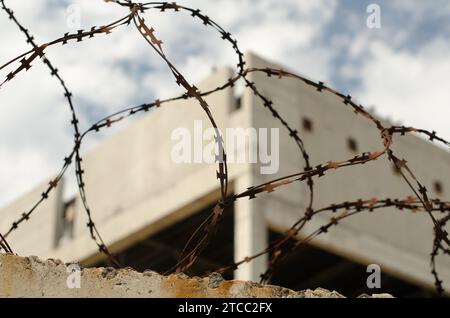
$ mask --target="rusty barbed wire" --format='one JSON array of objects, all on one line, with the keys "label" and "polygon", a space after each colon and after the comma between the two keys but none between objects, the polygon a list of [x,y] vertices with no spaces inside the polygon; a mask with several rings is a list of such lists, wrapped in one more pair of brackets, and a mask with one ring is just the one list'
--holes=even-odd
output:
[{"label": "rusty barbed wire", "polygon": [[[63,88],[71,113],[74,132],[74,146],[70,154],[65,157],[62,168],[30,210],[24,212],[21,216],[0,239],[0,251],[13,252],[6,239],[10,233],[18,228],[21,223],[29,219],[38,206],[47,198],[66,172],[69,166],[74,163],[80,197],[88,219],[87,225],[92,240],[97,244],[99,251],[105,253],[116,265],[120,266],[107,248],[92,218],[92,212],[89,206],[83,176],[82,160],[80,150],[84,138],[90,133],[111,127],[116,123],[137,114],[172,101],[184,99],[196,99],[215,130],[215,142],[220,152],[215,161],[219,164],[216,176],[219,181],[221,197],[208,217],[190,238],[177,264],[173,269],[179,272],[184,271],[194,264],[199,254],[204,250],[215,230],[226,207],[243,198],[254,199],[260,194],[273,192],[277,188],[296,182],[307,182],[309,197],[304,214],[280,239],[270,243],[266,249],[217,271],[221,272],[233,269],[262,255],[272,253],[268,269],[262,276],[262,282],[268,282],[279,261],[298,246],[305,244],[346,218],[362,212],[371,212],[384,208],[391,207],[401,210],[419,211],[427,213],[433,223],[434,241],[430,256],[431,270],[438,293],[444,292],[436,267],[435,258],[439,253],[450,255],[450,241],[444,228],[450,218],[450,213],[439,220],[433,214],[438,212],[445,213],[450,211],[450,203],[428,197],[426,188],[417,178],[407,164],[406,159],[401,159],[390,149],[395,135],[402,136],[411,133],[423,134],[432,142],[437,141],[450,148],[450,143],[432,131],[402,126],[384,127],[381,122],[353,100],[351,96],[343,94],[328,87],[322,82],[316,82],[299,75],[279,69],[269,68],[245,68],[246,62],[234,38],[218,24],[198,9],[193,9],[173,3],[161,2],[135,3],[131,1],[104,0],[129,9],[129,14],[105,26],[94,26],[89,30],[80,30],[75,33],[67,33],[55,40],[38,46],[28,30],[19,23],[12,10],[6,7],[4,0],[0,0],[1,7],[25,35],[28,42],[33,48],[0,66],[0,71],[13,64],[21,63],[0,83],[0,89],[8,82],[16,78],[18,74],[29,69],[38,58],[42,59]],[[109,34],[117,28],[132,24],[168,67],[178,85],[184,88],[186,92],[179,96],[131,107],[127,107],[96,122],[81,134],[78,128],[78,120],[72,101],[71,94],[57,70],[45,56],[46,49],[57,44],[66,44],[70,41],[80,42],[100,34]],[[304,165],[303,170],[259,185],[252,186],[239,193],[228,196],[228,170],[223,140],[216,122],[204,97],[233,86],[240,80],[244,81],[245,85],[261,100],[263,106],[284,127],[299,149]],[[257,85],[247,77],[252,73],[264,73],[268,78],[281,79],[288,78],[300,81],[319,92],[332,94],[341,100],[346,107],[351,107],[356,115],[360,115],[372,122],[379,131],[383,147],[377,151],[365,152],[345,160],[332,160],[312,167],[308,153],[298,131],[291,127],[276,109],[275,104],[258,90]],[[155,29],[147,24],[142,16],[147,10],[159,10],[159,12],[186,12],[207,27],[215,29],[221,38],[229,43],[238,58],[237,73],[220,86],[209,91],[201,92],[184,77],[163,51],[162,41],[157,38]],[[324,177],[328,170],[344,168],[368,163],[385,156],[394,165],[414,195],[403,200],[395,199],[387,199],[379,200],[375,198],[335,204],[317,210],[313,209],[314,195],[314,178]],[[289,240],[297,237],[308,221],[317,214],[328,211],[335,212],[342,209],[345,211],[333,218],[329,222],[293,245],[288,244]]]}]

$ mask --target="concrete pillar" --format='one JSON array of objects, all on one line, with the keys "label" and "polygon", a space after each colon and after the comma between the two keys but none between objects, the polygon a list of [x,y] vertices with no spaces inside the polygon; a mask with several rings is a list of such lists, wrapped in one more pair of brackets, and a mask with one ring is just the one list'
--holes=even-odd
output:
[{"label": "concrete pillar", "polygon": [[[251,256],[263,250],[267,245],[268,240],[267,227],[263,210],[257,209],[256,200],[250,200],[243,198],[235,202],[235,222],[234,245],[234,255],[235,261],[240,261],[246,257]],[[244,280],[249,280],[257,282],[260,280],[260,275],[267,269],[267,256],[263,255],[247,263],[242,264],[235,272],[235,279]],[[252,179],[250,171],[248,173],[237,178],[235,185],[235,191],[242,191],[252,185]]]}]

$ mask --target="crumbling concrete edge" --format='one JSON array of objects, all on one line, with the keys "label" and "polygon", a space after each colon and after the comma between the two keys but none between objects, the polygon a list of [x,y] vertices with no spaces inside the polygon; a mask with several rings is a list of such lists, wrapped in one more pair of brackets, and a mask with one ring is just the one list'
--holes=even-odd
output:
[{"label": "crumbling concrete edge", "polygon": [[[0,254],[0,297],[138,297],[161,298],[266,298],[344,298],[344,296],[335,291],[330,291],[320,288],[313,290],[295,291],[282,287],[235,280],[225,281],[220,274],[214,273],[207,277],[189,277],[183,274],[176,274],[165,276],[153,271],[148,270],[141,273],[129,268],[120,269],[106,268],[80,268],[76,265],[66,264],[59,260],[51,259],[44,261],[35,256],[27,257],[21,257],[10,254]],[[364,295],[364,297],[393,297],[387,294],[377,294],[370,296]]]}]

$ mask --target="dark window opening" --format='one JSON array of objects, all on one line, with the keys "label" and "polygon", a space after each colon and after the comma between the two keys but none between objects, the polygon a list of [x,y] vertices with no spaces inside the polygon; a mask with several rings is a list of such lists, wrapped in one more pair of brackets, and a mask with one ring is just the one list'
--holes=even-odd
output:
[{"label": "dark window opening", "polygon": [[435,190],[436,194],[441,195],[443,192],[443,188],[441,182],[437,181],[435,181],[433,186],[434,188],[434,192]]},{"label": "dark window opening", "polygon": [[311,132],[313,129],[313,125],[312,121],[308,118],[304,117],[302,120],[302,126],[303,130],[307,132]]},{"label": "dark window opening", "polygon": [[[185,246],[191,236],[211,213],[215,204],[213,204],[175,223],[114,255],[122,265],[131,267],[141,272],[147,269],[163,273],[167,271],[176,265]],[[196,262],[185,274],[192,276],[199,276],[218,269],[232,264],[234,260],[234,209],[231,204],[224,212],[220,221],[217,226],[217,230],[207,246],[200,255]],[[233,279],[233,272],[223,274],[224,278],[229,279]],[[111,266],[110,261],[106,261],[94,266]]]},{"label": "dark window opening", "polygon": [[232,107],[232,111],[235,111],[241,109],[242,105],[242,96],[239,96],[235,97],[234,101],[234,105]]},{"label": "dark window opening", "polygon": [[75,210],[75,199],[73,199],[65,203],[61,214],[57,222],[56,239],[56,246],[62,245],[66,243],[74,238],[74,232]]},{"label": "dark window opening", "polygon": [[[434,292],[412,284],[382,272],[381,273],[381,289],[369,289],[366,285],[367,277],[372,273],[367,273],[367,267],[355,262],[311,245],[302,245],[294,250],[283,259],[280,262],[275,271],[270,283],[276,285],[286,287],[295,290],[313,289],[320,287],[330,290],[335,290],[347,297],[356,297],[364,293],[370,295],[374,293],[389,293],[397,297],[431,297],[435,296]],[[272,242],[282,236],[277,232],[269,230],[269,238]],[[293,244],[297,241],[292,239],[287,244]]]},{"label": "dark window opening", "polygon": [[352,152],[356,152],[358,151],[358,147],[357,142],[354,138],[350,137],[347,140],[347,146]]}]

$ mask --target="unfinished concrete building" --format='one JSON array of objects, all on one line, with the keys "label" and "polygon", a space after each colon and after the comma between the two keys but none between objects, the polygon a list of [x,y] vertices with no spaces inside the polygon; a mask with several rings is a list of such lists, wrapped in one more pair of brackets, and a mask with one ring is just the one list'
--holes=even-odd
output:
[{"label": "unfinished concrete building", "polygon": [[[172,161],[171,152],[174,143],[170,135],[176,128],[183,127],[194,133],[194,121],[201,121],[204,127],[210,127],[208,120],[195,100],[184,100],[167,104],[130,123],[127,127],[102,143],[84,156],[86,188],[94,220],[107,244],[123,264],[141,270],[148,268],[162,272],[174,265],[188,238],[208,214],[220,195],[215,164],[202,163],[180,164]],[[322,287],[335,289],[349,296],[363,293],[367,275],[365,266],[372,263],[379,264],[382,270],[382,291],[400,295],[421,295],[433,290],[433,278],[430,273],[429,256],[432,246],[432,223],[426,214],[388,209],[351,217],[285,259],[274,276],[273,283],[295,289]],[[382,149],[379,132],[370,122],[352,112],[331,94],[318,92],[295,80],[269,78],[263,74],[253,73],[249,75],[264,95],[271,99],[282,116],[301,133],[313,165],[350,158],[357,153]],[[261,251],[284,230],[288,228],[304,213],[308,192],[305,183],[294,183],[269,194],[261,194],[254,200],[240,199],[225,213],[215,236],[189,274],[195,274],[221,267]],[[82,205],[78,197],[65,203],[62,196],[64,183],[60,183],[57,189],[28,222],[24,224],[8,238],[18,255],[58,258],[91,266],[108,263],[90,238]],[[279,128],[280,144],[278,173],[261,175],[259,163],[229,163],[230,193],[241,191],[252,185],[302,170],[304,164],[297,147],[284,128],[264,108],[260,100],[247,88],[238,94],[232,87],[206,98],[220,128]],[[361,198],[404,198],[413,193],[384,157],[368,164],[327,172],[327,177],[315,179],[315,208]],[[406,158],[417,175],[429,190],[430,197],[450,199],[450,153],[417,136],[410,135],[395,139],[395,150]],[[0,231],[5,231],[17,216],[29,208],[40,195],[45,185],[40,185],[33,191],[0,210]],[[263,256],[226,275],[245,280],[257,280],[267,265],[267,256]],[[231,67],[217,71],[197,86],[202,90],[214,88],[226,82],[233,73]],[[446,288],[450,290],[450,259],[439,258],[438,268]],[[329,221],[330,214],[323,214],[312,219],[300,236],[305,236]],[[278,66],[249,53],[246,58],[250,67]]]}]

